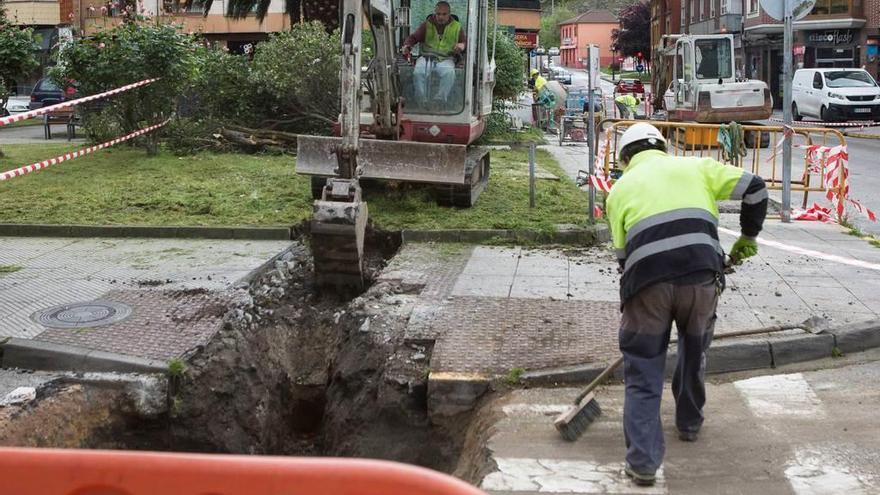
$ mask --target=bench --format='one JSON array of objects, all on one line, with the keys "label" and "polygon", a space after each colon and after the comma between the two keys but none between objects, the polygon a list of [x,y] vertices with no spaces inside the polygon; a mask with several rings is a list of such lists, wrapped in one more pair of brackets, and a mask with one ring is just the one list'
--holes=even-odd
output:
[{"label": "bench", "polygon": [[[44,136],[47,140],[52,139],[51,125],[56,124],[62,124],[66,126],[67,135],[67,139],[70,140],[76,137],[76,126],[80,121],[79,115],[75,107],[67,107],[69,108],[59,109],[43,115]],[[56,100],[48,99],[44,101],[44,106],[51,106],[60,102]]]}]

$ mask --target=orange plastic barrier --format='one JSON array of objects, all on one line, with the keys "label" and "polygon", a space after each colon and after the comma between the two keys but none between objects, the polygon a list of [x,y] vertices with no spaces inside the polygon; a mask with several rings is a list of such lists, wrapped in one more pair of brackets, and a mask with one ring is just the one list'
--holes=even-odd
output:
[{"label": "orange plastic barrier", "polygon": [[276,457],[82,450],[0,448],[0,469],[3,479],[0,483],[0,493],[12,495],[405,495],[486,495],[481,490],[450,476],[427,469],[393,462],[363,459]]}]

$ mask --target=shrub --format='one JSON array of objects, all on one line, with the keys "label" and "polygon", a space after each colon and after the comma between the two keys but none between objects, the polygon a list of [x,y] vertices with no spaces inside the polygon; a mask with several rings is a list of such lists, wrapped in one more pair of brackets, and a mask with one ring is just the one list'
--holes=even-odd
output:
[{"label": "shrub", "polygon": [[[123,133],[128,133],[162,121],[172,114],[176,100],[191,79],[196,46],[191,36],[182,33],[173,25],[157,25],[132,21],[107,29],[87,38],[75,38],[58,55],[58,65],[50,72],[56,81],[73,80],[80,94],[89,95],[105,91],[148,78],[161,78],[152,84],[111,97],[103,113],[106,118],[113,119]],[[158,142],[157,133],[151,133],[138,140],[151,153],[156,152]]]},{"label": "shrub", "polygon": [[251,82],[258,91],[264,92],[273,117],[263,122],[268,127],[282,127],[304,132],[311,131],[327,132],[336,119],[340,109],[339,81],[340,63],[340,43],[338,34],[328,34],[320,22],[295,24],[290,31],[273,35],[270,40],[257,46],[253,62]]},{"label": "shrub", "polygon": [[248,59],[244,56],[228,53],[220,50],[204,49],[199,51],[196,61],[192,86],[188,93],[194,95],[196,110],[190,113],[196,113],[203,118],[232,121],[245,126],[256,125],[261,117],[255,112],[257,99],[253,93],[254,89],[251,84],[251,69]]}]

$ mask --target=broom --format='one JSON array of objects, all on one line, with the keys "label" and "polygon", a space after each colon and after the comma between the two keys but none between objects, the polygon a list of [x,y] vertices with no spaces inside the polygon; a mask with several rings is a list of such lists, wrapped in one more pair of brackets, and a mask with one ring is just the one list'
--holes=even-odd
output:
[{"label": "broom", "polygon": [[[619,367],[623,361],[623,356],[620,356],[600,373],[577,397],[572,408],[557,417],[554,421],[554,426],[564,439],[568,441],[576,441],[583,433],[602,413],[601,407],[592,392],[599,385]],[[757,329],[746,330],[717,335],[714,340],[735,337],[777,332],[798,329],[803,329],[813,333],[819,333],[826,322],[822,318],[812,317],[799,324],[776,325]],[[669,343],[677,343],[676,339]]]}]

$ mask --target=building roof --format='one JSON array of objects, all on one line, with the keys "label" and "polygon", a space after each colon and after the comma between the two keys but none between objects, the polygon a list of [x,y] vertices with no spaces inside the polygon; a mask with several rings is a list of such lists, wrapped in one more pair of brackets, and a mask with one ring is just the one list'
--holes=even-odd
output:
[{"label": "building roof", "polygon": [[612,24],[618,24],[619,22],[618,17],[608,10],[591,10],[568,20],[559,23],[560,25],[567,24],[593,23]]},{"label": "building roof", "polygon": [[515,9],[532,10],[541,11],[540,0],[498,0],[498,9]]}]

